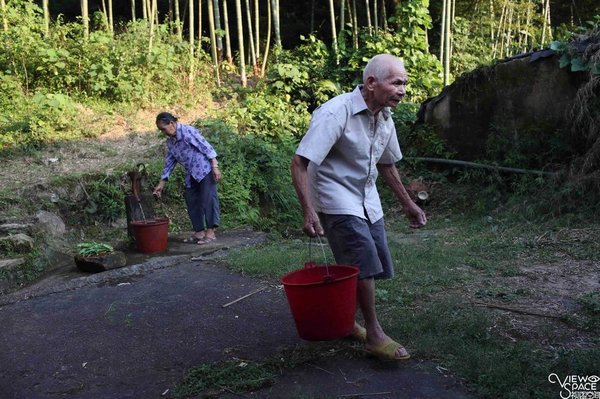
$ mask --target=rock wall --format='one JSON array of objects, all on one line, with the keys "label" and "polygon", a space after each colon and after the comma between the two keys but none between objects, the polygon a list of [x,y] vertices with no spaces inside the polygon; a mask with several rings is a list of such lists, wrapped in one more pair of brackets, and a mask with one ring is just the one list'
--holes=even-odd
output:
[{"label": "rock wall", "polygon": [[519,56],[502,61],[493,66],[480,68],[463,76],[445,88],[441,94],[424,102],[419,112],[419,121],[433,126],[438,134],[447,142],[449,149],[457,153],[456,158],[467,160],[475,160],[484,158],[490,131],[503,132],[507,135],[531,132],[549,136],[559,129],[566,127],[568,122],[568,112],[571,108],[577,91],[587,78],[584,73],[573,73],[568,70],[559,68],[558,56],[551,49],[540,52]]}]

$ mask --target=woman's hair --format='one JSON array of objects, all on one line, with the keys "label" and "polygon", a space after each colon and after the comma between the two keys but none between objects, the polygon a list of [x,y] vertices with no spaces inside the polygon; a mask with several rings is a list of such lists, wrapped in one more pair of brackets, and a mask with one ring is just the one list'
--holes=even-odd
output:
[{"label": "woman's hair", "polygon": [[177,122],[178,119],[175,116],[168,112],[162,112],[157,115],[156,119],[156,123],[160,122],[163,124],[168,124],[172,122]]}]

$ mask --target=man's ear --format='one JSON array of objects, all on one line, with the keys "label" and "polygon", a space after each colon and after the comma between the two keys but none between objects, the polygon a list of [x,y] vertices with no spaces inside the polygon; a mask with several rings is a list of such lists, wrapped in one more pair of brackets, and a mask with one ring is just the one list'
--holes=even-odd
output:
[{"label": "man's ear", "polygon": [[364,82],[364,87],[368,90],[373,90],[373,87],[377,80],[376,79],[374,76],[368,76],[366,80],[366,82]]}]

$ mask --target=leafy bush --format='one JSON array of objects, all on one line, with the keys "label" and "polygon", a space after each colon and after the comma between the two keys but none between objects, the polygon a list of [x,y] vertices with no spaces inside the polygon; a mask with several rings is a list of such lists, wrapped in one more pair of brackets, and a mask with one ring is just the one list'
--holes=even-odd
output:
[{"label": "leafy bush", "polygon": [[265,230],[275,229],[284,232],[294,223],[301,219],[300,210],[292,183],[289,166],[298,141],[292,137],[284,135],[277,137],[267,135],[239,134],[222,121],[208,119],[197,121],[198,126],[219,154],[220,165],[224,176],[219,185],[219,195],[223,217],[231,223],[250,224]]}]

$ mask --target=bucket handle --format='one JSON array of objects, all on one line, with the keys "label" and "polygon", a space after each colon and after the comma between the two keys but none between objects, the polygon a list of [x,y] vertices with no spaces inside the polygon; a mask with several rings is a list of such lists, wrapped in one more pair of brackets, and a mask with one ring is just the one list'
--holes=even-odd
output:
[{"label": "bucket handle", "polygon": [[[309,238],[309,256],[310,262],[309,262],[305,264],[305,268],[313,267],[316,266],[316,263],[312,261],[313,257],[312,256],[312,245],[313,241],[312,238]],[[328,262],[329,264],[323,244],[319,235],[317,234],[316,238],[317,238],[319,244],[322,250],[323,255],[325,262],[326,271],[326,275],[329,275],[328,266]]]}]

